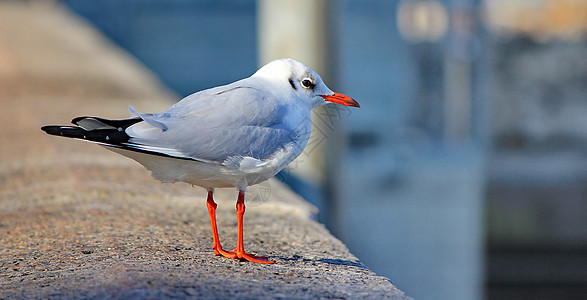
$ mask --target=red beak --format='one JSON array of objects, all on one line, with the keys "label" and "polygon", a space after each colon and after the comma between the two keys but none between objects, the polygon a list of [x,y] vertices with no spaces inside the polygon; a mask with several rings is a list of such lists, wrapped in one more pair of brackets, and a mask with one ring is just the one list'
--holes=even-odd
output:
[{"label": "red beak", "polygon": [[335,95],[321,95],[325,100],[331,102],[348,106],[356,107],[360,107],[360,105],[353,99],[352,98],[342,94],[336,93],[333,94]]}]

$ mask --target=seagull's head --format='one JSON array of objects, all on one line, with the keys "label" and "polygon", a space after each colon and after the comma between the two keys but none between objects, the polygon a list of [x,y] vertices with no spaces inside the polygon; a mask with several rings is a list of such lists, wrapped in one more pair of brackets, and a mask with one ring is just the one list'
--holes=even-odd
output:
[{"label": "seagull's head", "polygon": [[353,99],[345,95],[333,92],[326,86],[319,75],[309,67],[293,59],[286,58],[272,61],[261,68],[252,76],[257,77],[262,77],[269,81],[282,92],[289,93],[295,100],[304,102],[310,109],[319,106],[330,103],[334,103],[356,107],[360,107],[358,103]]}]

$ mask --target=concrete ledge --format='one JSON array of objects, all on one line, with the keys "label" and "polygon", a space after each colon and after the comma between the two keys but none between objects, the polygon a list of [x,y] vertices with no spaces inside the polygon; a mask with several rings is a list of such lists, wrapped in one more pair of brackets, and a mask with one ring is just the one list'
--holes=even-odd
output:
[{"label": "concrete ledge", "polygon": [[[257,265],[214,256],[211,247],[211,236],[205,201],[205,190],[183,184],[161,184],[150,177],[148,172],[135,162],[90,144],[46,135],[38,128],[48,123],[65,123],[78,115],[97,115],[114,118],[127,117],[126,106],[131,103],[141,111],[158,111],[170,105],[174,96],[163,88],[150,73],[86,25],[58,5],[33,2],[0,2],[0,98],[2,110],[0,141],[0,298],[230,298],[407,298],[386,278],[378,276],[369,270],[320,224],[312,220],[315,209],[276,181],[270,181],[252,190],[245,217],[245,241],[247,250],[266,255],[277,262],[273,265]],[[218,190],[220,236],[224,246],[231,249],[236,243],[235,190]]]}]

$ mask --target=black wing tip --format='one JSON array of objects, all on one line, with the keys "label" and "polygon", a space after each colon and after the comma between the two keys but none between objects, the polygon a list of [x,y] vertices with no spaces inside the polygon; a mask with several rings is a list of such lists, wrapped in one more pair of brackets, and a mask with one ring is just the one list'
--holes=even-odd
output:
[{"label": "black wing tip", "polygon": [[[123,142],[128,141],[129,136],[123,131],[130,126],[142,121],[143,120],[137,117],[127,119],[115,120],[103,119],[103,118],[87,116],[80,116],[71,120],[71,123],[78,126],[56,125],[50,125],[42,126],[41,130],[51,135],[61,136],[73,138],[86,139],[90,141],[102,142],[108,144]],[[97,129],[85,129],[79,126],[79,123],[84,120],[89,118],[93,119],[106,125],[114,128],[109,128],[105,129],[101,128]],[[113,138],[115,141],[108,141]]]},{"label": "black wing tip", "polygon": [[103,129],[87,130],[81,127],[75,126],[67,126],[49,125],[41,127],[41,130],[45,131],[47,134],[64,137],[84,140],[99,143],[105,145],[111,145],[119,148],[123,143],[128,143],[130,137],[123,131],[116,129]]},{"label": "black wing tip", "polygon": [[54,125],[48,125],[40,127],[42,128],[40,129],[50,135],[61,135],[61,130],[63,127],[64,126]]},{"label": "black wing tip", "polygon": [[[124,133],[117,130],[98,130],[88,131],[80,127],[74,126],[47,125],[40,128],[48,134],[63,137],[79,139],[100,144],[104,146],[119,148],[130,151],[148,154],[152,155],[193,161],[197,159],[186,157],[179,157],[170,155],[163,153],[146,150],[135,147],[128,143],[129,136]],[[84,117],[80,117],[73,120],[85,118]]]},{"label": "black wing tip", "polygon": [[45,126],[41,127],[41,130],[45,131],[47,134],[71,138],[83,139],[87,139],[86,134],[87,131],[79,127],[66,126],[52,125],[48,125],[50,126]]},{"label": "black wing tip", "polygon": [[134,117],[126,119],[106,119],[98,117],[90,116],[82,116],[72,119],[71,122],[72,124],[79,125],[78,123],[83,120],[86,119],[93,119],[100,122],[113,127],[120,127],[124,129],[141,121],[144,121],[139,117]]}]

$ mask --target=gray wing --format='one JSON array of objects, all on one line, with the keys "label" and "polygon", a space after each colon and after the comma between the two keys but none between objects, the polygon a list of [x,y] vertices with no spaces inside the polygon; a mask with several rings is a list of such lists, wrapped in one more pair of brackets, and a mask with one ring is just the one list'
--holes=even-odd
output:
[{"label": "gray wing", "polygon": [[238,86],[228,87],[224,89],[214,89],[197,93],[187,97],[162,113],[156,114],[148,114],[136,113],[145,121],[129,127],[126,131],[131,137],[130,141],[138,146],[143,146],[146,150],[157,151],[174,156],[181,156],[201,160],[221,163],[230,158],[247,156],[262,160],[269,158],[272,154],[297,140],[298,136],[293,128],[287,128],[282,122],[287,108],[278,104],[274,98],[254,88]]}]

